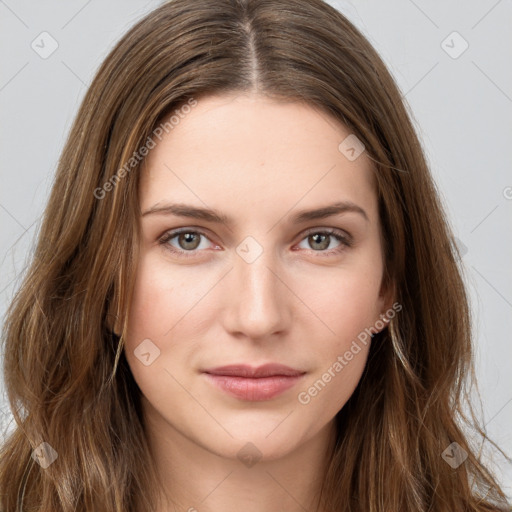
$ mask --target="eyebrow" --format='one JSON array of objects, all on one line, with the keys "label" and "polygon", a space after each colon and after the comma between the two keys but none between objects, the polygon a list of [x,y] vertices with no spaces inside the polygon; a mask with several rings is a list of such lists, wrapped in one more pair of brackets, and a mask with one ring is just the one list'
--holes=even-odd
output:
[{"label": "eyebrow", "polygon": [[[173,215],[183,217],[198,219],[214,223],[232,224],[234,219],[213,209],[198,207],[181,203],[171,204],[162,204],[158,203],[142,213],[143,217],[149,215]],[[336,215],[351,212],[360,214],[369,223],[369,217],[363,208],[350,201],[341,201],[330,205],[314,209],[306,210],[302,210],[294,214],[290,219],[291,224],[299,224],[308,221],[322,219]]]}]

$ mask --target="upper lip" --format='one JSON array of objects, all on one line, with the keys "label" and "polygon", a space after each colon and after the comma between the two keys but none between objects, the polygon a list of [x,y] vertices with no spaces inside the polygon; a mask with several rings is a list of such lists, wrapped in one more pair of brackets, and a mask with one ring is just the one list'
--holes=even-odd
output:
[{"label": "upper lip", "polygon": [[277,363],[270,363],[255,367],[245,364],[239,364],[223,366],[205,370],[204,372],[210,374],[215,375],[234,376],[250,378],[256,378],[274,376],[299,376],[307,372],[302,371]]}]

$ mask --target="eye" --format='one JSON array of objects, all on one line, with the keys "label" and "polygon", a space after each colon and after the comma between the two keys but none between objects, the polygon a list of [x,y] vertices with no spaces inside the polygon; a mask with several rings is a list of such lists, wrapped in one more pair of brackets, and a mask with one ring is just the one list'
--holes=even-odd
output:
[{"label": "eye", "polygon": [[[205,233],[195,230],[184,228],[184,229],[172,231],[165,233],[162,238],[159,239],[159,244],[174,253],[177,253],[181,256],[188,257],[195,256],[195,250],[201,248],[201,237],[207,238]],[[170,243],[173,239],[177,239],[178,248]]]},{"label": "eye", "polygon": [[[198,230],[186,228],[181,228],[183,229],[170,231],[166,233],[159,239],[158,243],[166,249],[179,256],[188,257],[196,256],[199,249],[208,249],[207,244],[201,247],[201,237],[208,239],[206,234]],[[327,256],[339,253],[345,249],[352,246],[352,239],[350,235],[340,230],[329,228],[320,230],[310,230],[302,241],[306,240],[313,252],[320,253],[318,256]],[[333,240],[338,241],[338,246],[329,250],[325,250],[330,247]],[[171,243],[176,238],[176,245]]]},{"label": "eye", "polygon": [[[330,228],[322,230],[313,230],[308,232],[306,238],[302,239],[312,248],[313,252],[320,253],[318,256],[327,256],[341,252],[347,248],[352,246],[352,239],[350,235],[335,229]],[[338,245],[330,250],[324,250],[329,248],[333,239],[337,241]]]}]

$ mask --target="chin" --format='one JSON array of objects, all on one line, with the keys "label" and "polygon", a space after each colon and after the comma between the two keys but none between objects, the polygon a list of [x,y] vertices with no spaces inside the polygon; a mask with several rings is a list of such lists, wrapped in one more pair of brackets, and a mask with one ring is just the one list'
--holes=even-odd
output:
[{"label": "chin", "polygon": [[[301,433],[299,427],[291,422],[285,426],[284,424],[288,419],[281,423],[288,413],[286,413],[277,421],[273,420],[263,421],[238,422],[237,426],[225,424],[226,428],[233,437],[223,433],[213,438],[209,436],[200,440],[204,447],[210,451],[222,457],[241,460],[243,463],[245,459],[257,459],[263,461],[267,461],[279,459],[294,451],[304,441],[304,437]],[[204,437],[204,430],[200,435]]]}]

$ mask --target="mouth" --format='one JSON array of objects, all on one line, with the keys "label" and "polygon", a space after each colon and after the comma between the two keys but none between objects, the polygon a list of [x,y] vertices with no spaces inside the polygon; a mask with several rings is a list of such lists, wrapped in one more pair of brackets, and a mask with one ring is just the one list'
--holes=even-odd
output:
[{"label": "mouth", "polygon": [[271,363],[256,368],[244,364],[224,366],[210,369],[203,371],[208,381],[224,392],[237,398],[248,401],[260,401],[269,400],[283,393],[294,386],[302,379],[306,372],[279,364]]}]

